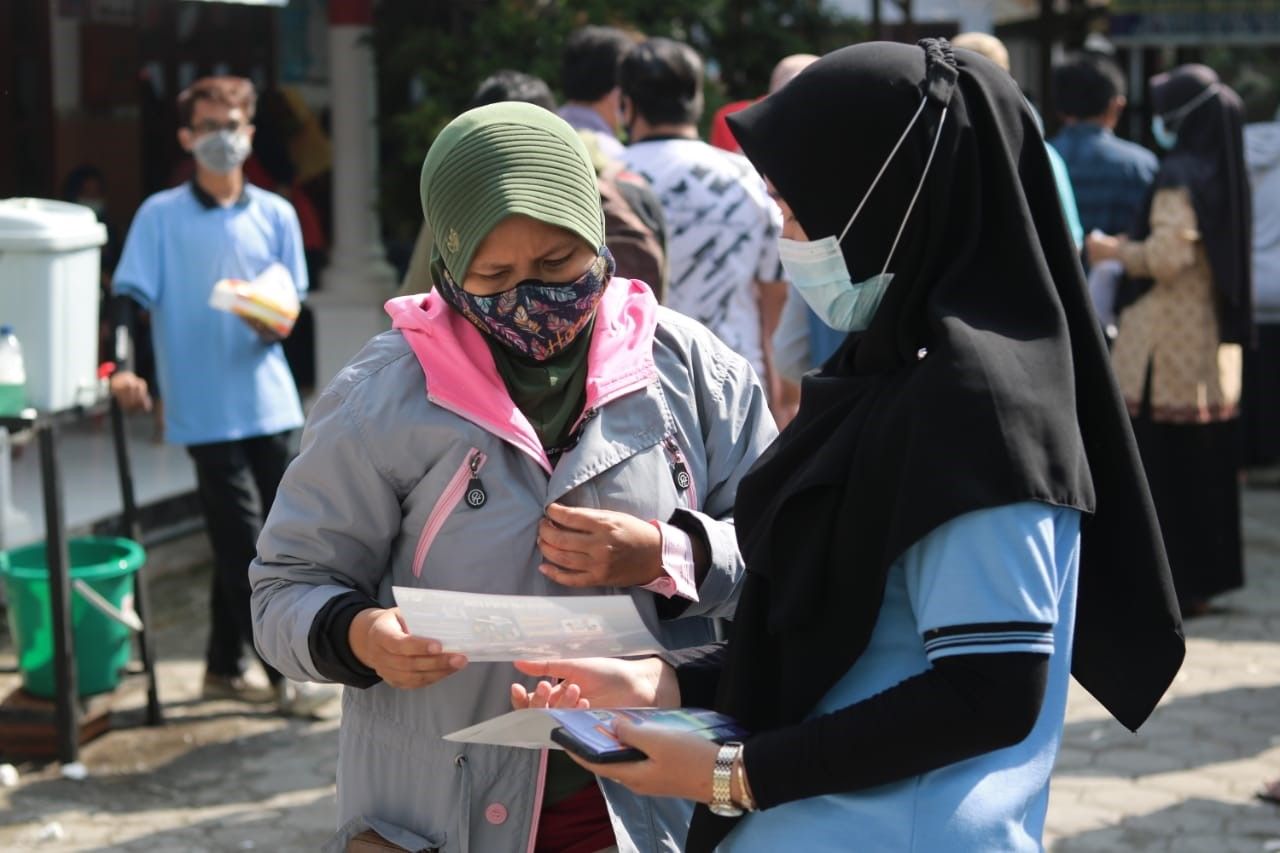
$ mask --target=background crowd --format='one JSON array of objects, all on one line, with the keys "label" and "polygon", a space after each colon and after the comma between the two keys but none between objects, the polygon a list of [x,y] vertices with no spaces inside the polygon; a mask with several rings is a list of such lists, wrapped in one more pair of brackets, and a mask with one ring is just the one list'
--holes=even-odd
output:
[{"label": "background crowd", "polygon": [[[1128,102],[1124,75],[1105,52],[1083,51],[1053,68],[1054,133],[1046,142],[1063,209],[1091,283],[1096,309],[1113,342],[1115,367],[1132,414],[1161,517],[1185,613],[1205,612],[1212,596],[1243,584],[1238,487],[1246,469],[1262,482],[1280,459],[1280,184],[1280,95],[1272,81],[1258,73],[1242,77],[1239,95],[1206,66],[1193,66],[1153,79],[1154,135],[1167,150],[1158,153],[1117,135]],[[557,113],[577,129],[593,157],[608,237],[620,274],[649,283],[662,304],[699,321],[748,360],[764,384],[774,416],[784,426],[797,411],[800,377],[827,359],[844,338],[791,294],[775,252],[781,219],[758,174],[738,151],[724,119],[754,101],[731,102],[706,115],[705,62],[689,44],[605,26],[587,26],[574,31],[562,47],[556,96],[549,82],[519,69],[496,68],[475,85],[466,108],[502,101],[524,101]],[[283,197],[297,218],[301,245],[299,280],[314,279],[325,262],[324,131],[298,98],[273,89],[246,103],[245,122],[256,128],[242,180]],[[150,314],[141,305],[136,318],[135,372],[147,381],[160,435],[167,394],[158,375]],[[306,313],[283,347],[295,383],[307,393],[315,382],[312,332]],[[428,292],[433,234],[423,223],[404,268],[401,294]],[[63,196],[93,208],[103,219],[103,174],[88,163],[66,177]],[[1008,52],[990,35],[968,32],[955,40],[1009,69]],[[801,54],[778,58],[768,90],[777,91],[817,57]],[[108,291],[124,242],[114,226],[102,255],[104,293]],[[114,341],[110,318],[104,313],[103,360]],[[192,178],[189,159],[170,177],[175,186]],[[269,496],[272,485],[258,477],[257,491]]]}]

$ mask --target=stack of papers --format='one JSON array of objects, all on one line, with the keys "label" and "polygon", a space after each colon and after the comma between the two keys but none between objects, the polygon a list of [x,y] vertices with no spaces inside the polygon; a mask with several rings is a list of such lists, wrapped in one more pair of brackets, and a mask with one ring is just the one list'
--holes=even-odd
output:
[{"label": "stack of papers", "polygon": [[643,623],[632,599],[626,595],[590,596],[534,596],[500,595],[394,587],[395,600],[412,635],[438,640],[445,652],[465,655],[471,661],[555,660],[591,657],[617,657],[658,653],[663,649]]},{"label": "stack of papers", "polygon": [[300,312],[300,302],[295,284],[288,270],[280,263],[273,263],[256,278],[251,281],[236,279],[222,279],[216,283],[209,299],[210,306],[249,319],[261,322],[282,336],[288,336]]}]

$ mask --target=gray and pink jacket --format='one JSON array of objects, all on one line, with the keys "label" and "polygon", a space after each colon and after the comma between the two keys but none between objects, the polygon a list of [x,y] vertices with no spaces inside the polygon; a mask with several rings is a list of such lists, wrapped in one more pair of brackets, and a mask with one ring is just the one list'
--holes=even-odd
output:
[{"label": "gray and pink jacket", "polygon": [[[331,598],[357,589],[391,607],[393,585],[524,595],[630,594],[653,632],[669,649],[701,644],[714,638],[714,618],[731,616],[743,568],[731,517],[738,482],[777,433],[761,387],[750,365],[698,323],[658,306],[648,288],[638,282],[614,278],[602,298],[589,351],[586,401],[576,443],[552,465],[531,426],[509,397],[481,333],[434,294],[389,301],[394,329],[371,340],[318,398],[307,421],[300,455],[287,471],[268,518],[250,571],[257,645],[264,657],[291,679],[323,681],[307,645],[315,616]],[[442,735],[509,711],[509,684],[524,678],[507,663],[474,663],[432,686],[407,692],[382,684],[344,691],[338,774],[337,851],[358,831],[371,826],[410,849],[437,848],[443,851],[533,851],[547,757],[536,751],[445,742]],[[576,590],[556,585],[538,571],[537,523],[550,502],[627,512],[698,531],[710,546],[711,566],[679,619],[660,619],[656,603],[671,589]],[[640,797],[602,781],[621,851],[681,850],[693,805],[681,801]],[[477,478],[487,499],[475,508],[464,497]]]}]

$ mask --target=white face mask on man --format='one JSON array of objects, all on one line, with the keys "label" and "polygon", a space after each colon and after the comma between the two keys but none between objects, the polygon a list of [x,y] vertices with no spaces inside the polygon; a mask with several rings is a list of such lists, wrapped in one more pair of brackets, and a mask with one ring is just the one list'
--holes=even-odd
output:
[{"label": "white face mask on man", "polygon": [[247,133],[224,129],[207,133],[197,138],[192,148],[193,155],[198,163],[207,170],[219,174],[227,174],[242,164],[248,157],[251,151],[251,141]]},{"label": "white face mask on man", "polygon": [[886,159],[838,238],[831,236],[808,242],[782,238],[778,240],[779,256],[787,278],[810,307],[828,326],[843,332],[862,331],[868,327],[893,276],[888,269],[933,161],[947,113],[945,106],[923,171],[880,274],[856,283],[852,281],[840,245],[899,149],[923,112],[928,99],[922,99],[921,104]]}]

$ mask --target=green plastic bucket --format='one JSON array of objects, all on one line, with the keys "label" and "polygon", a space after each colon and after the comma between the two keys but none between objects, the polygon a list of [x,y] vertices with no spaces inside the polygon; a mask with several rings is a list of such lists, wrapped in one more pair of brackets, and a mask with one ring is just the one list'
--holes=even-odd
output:
[{"label": "green plastic bucket", "polygon": [[[130,658],[132,630],[127,623],[137,621],[133,608],[134,573],[145,563],[145,552],[139,544],[124,538],[86,537],[69,540],[71,615],[79,692],[82,696],[114,690]],[[56,695],[53,636],[45,544],[41,543],[8,551],[0,562],[7,592],[9,628],[17,652],[23,687],[34,696],[52,698]]]}]

